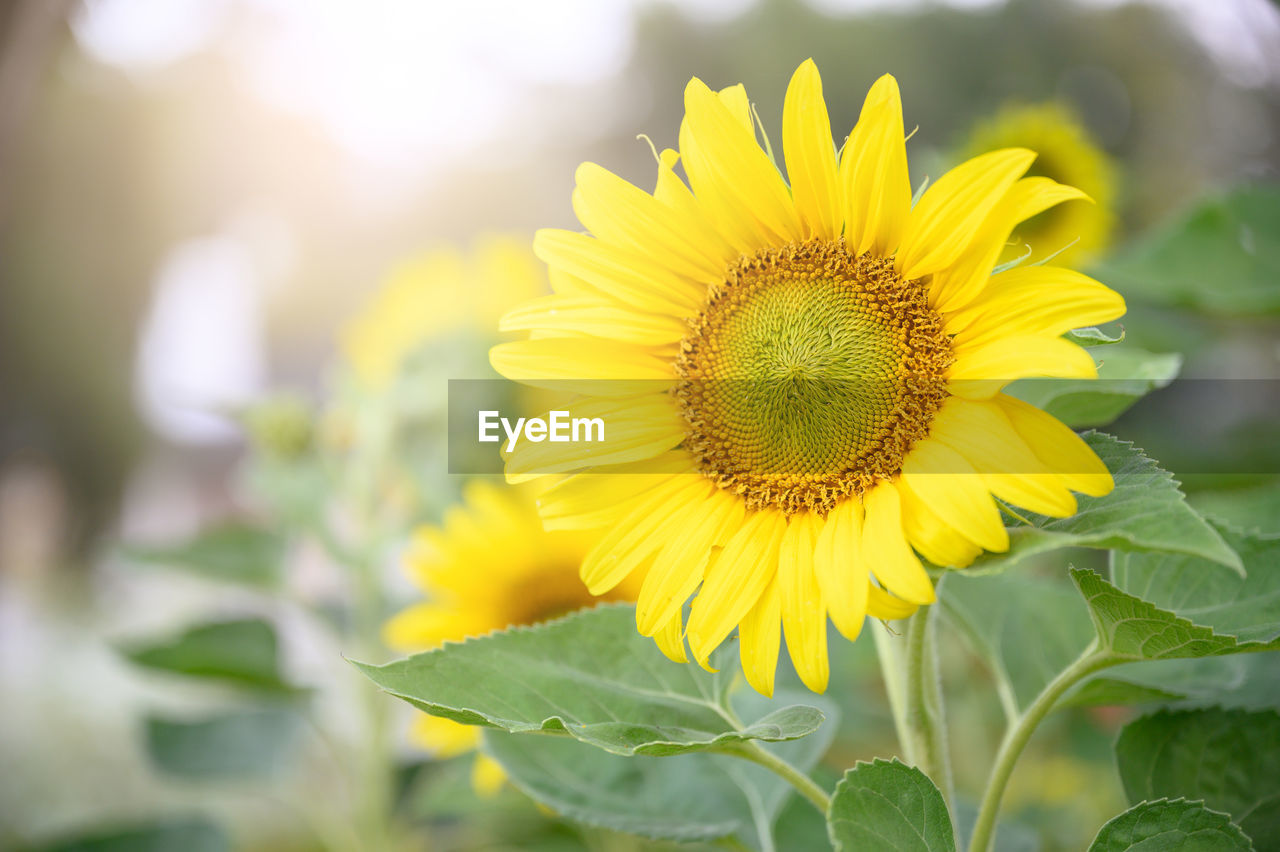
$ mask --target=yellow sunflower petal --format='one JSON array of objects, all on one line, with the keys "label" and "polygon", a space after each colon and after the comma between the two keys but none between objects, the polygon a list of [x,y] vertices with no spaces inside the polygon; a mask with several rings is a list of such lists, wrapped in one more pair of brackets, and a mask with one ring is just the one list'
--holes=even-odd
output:
[{"label": "yellow sunflower petal", "polygon": [[982,548],[961,535],[948,525],[908,488],[901,488],[903,528],[908,541],[917,552],[934,565],[946,567],[963,567],[968,565],[982,552]]},{"label": "yellow sunflower petal", "polygon": [[748,682],[756,691],[768,697],[772,697],[780,645],[780,598],[777,579],[770,581],[755,603],[742,618],[739,628],[740,654],[743,671]]},{"label": "yellow sunflower petal", "polygon": [[1048,178],[1036,176],[1018,180],[1002,200],[996,205],[966,251],[950,266],[935,274],[930,287],[930,301],[941,312],[953,311],[965,306],[984,289],[995,264],[1006,247],[1015,224],[1065,201],[1087,199],[1086,195],[1074,187],[1063,185]]},{"label": "yellow sunflower petal", "polygon": [[574,389],[603,396],[624,396],[636,393],[635,380],[671,380],[676,378],[672,364],[643,347],[587,338],[542,338],[501,343],[490,349],[490,362],[497,372],[509,379],[553,390],[565,390],[565,382],[575,382]]},{"label": "yellow sunflower petal", "polygon": [[890,75],[884,75],[876,81],[866,96],[859,119],[842,151],[839,170],[845,198],[845,234],[848,245],[859,253],[868,251],[887,256],[897,250],[906,227],[912,196],[907,166],[901,99],[897,81]]},{"label": "yellow sunflower petal", "polygon": [[965,537],[987,550],[1001,552],[1008,549],[1009,539],[999,511],[984,482],[974,469],[961,455],[935,439],[928,438],[916,443],[904,461],[901,481],[911,493],[947,524]]},{"label": "yellow sunflower petal", "polygon": [[989,214],[1013,184],[1027,169],[1035,158],[1034,152],[1014,148],[988,153],[963,163],[945,174],[929,188],[908,215],[897,257],[897,266],[904,278],[915,278],[944,269],[957,260],[969,246]]},{"label": "yellow sunflower petal", "polygon": [[678,617],[683,604],[700,584],[714,547],[723,545],[731,534],[741,527],[744,517],[744,507],[738,498],[704,480],[707,491],[703,508],[695,515],[674,521],[671,529],[666,531],[668,538],[646,574],[636,606],[637,628],[642,635],[652,635],[674,616]]},{"label": "yellow sunflower petal", "polygon": [[701,483],[681,477],[676,477],[656,488],[629,517],[610,530],[591,550],[583,561],[580,574],[592,595],[600,595],[612,589],[659,548],[663,544],[662,530],[672,518],[695,507],[702,494]]},{"label": "yellow sunflower petal", "polygon": [[905,618],[911,615],[918,609],[917,605],[901,600],[873,584],[868,588],[868,615],[874,618],[887,621]]},{"label": "yellow sunflower petal", "polygon": [[676,318],[688,317],[698,310],[705,295],[705,286],[645,256],[628,249],[611,245],[585,234],[556,229],[542,229],[535,233],[533,248],[535,254],[552,268],[567,273],[606,296],[644,311]]},{"label": "yellow sunflower petal", "polygon": [[420,651],[432,649],[447,641],[461,641],[469,637],[480,636],[506,624],[495,625],[486,613],[474,610],[466,610],[433,602],[413,605],[393,616],[383,627],[383,640],[389,647],[405,651]]},{"label": "yellow sunflower petal", "polygon": [[825,691],[829,676],[829,667],[827,650],[826,609],[822,591],[815,575],[814,557],[817,534],[817,517],[807,512],[801,512],[791,517],[780,548],[776,586],[781,599],[782,621],[790,657],[803,683],[817,694]]},{"label": "yellow sunflower petal", "polygon": [[1070,489],[1091,496],[1104,496],[1115,486],[1111,474],[1093,451],[1075,432],[1052,416],[1025,402],[1000,393],[993,400],[1009,418],[1014,428],[1045,466]]},{"label": "yellow sunflower petal", "polygon": [[1096,364],[1088,352],[1079,346],[1063,339],[1041,335],[1016,335],[970,345],[956,345],[955,351],[956,360],[948,372],[948,390],[953,394],[972,399],[990,398],[1012,380],[1028,377],[1097,378]]},{"label": "yellow sunflower petal", "polygon": [[680,133],[680,151],[691,187],[695,195],[721,225],[721,230],[734,246],[746,251],[801,239],[802,229],[787,187],[777,169],[757,142],[753,132],[737,120],[718,95],[695,77],[685,89],[686,117]]},{"label": "yellow sunflower petal", "polygon": [[786,527],[786,520],[782,513],[772,509],[764,509],[751,514],[708,568],[702,587],[692,604],[686,630],[691,650],[697,659],[705,661],[756,602],[776,573],[780,542]]},{"label": "yellow sunflower petal", "polygon": [[807,238],[833,239],[839,235],[843,218],[842,197],[837,177],[837,162],[831,134],[831,127],[818,70],[813,59],[803,62],[793,76],[785,97],[782,127],[785,162],[796,209],[802,221]]},{"label": "yellow sunflower petal", "polygon": [[548,530],[590,529],[609,525],[634,507],[634,502],[654,488],[669,480],[675,474],[696,474],[692,457],[682,450],[674,451],[626,465],[611,466],[570,476],[551,486],[538,497],[537,506],[544,525]]},{"label": "yellow sunflower petal", "polygon": [[1050,516],[1064,517],[1075,512],[1076,504],[1065,484],[1051,474],[1013,427],[1008,418],[996,404],[987,401],[975,402],[952,396],[935,415],[931,428],[931,437],[957,451],[983,476],[983,480],[996,496],[1016,505]]},{"label": "yellow sunflower petal", "polygon": [[850,499],[839,503],[827,516],[816,541],[814,560],[815,574],[826,602],[831,620],[841,634],[851,641],[857,638],[865,621],[868,580],[868,567],[861,550],[863,511],[861,501]]},{"label": "yellow sunflower petal", "polygon": [[659,257],[664,267],[693,281],[718,281],[723,273],[723,262],[696,240],[701,224],[697,219],[663,203],[634,185],[593,163],[584,163],[575,173],[576,185],[573,195],[573,208],[580,222],[593,234],[610,245],[630,250],[642,257]]},{"label": "yellow sunflower petal", "polygon": [[653,638],[657,646],[668,659],[678,663],[687,663],[688,659],[683,638],[682,627],[682,613],[678,610],[660,628],[653,633]]},{"label": "yellow sunflower petal", "polygon": [[1123,315],[1126,309],[1123,297],[1113,290],[1083,274],[1065,268],[1034,266],[1013,269],[992,277],[984,291],[964,309],[947,318],[947,330],[955,334],[957,345],[972,345],[1011,335],[1043,334],[1056,337],[1072,329],[1111,321]]},{"label": "yellow sunflower petal", "polygon": [[[548,425],[546,440],[536,441],[525,436],[519,439],[509,452],[506,448],[509,441],[505,426],[495,430],[506,459],[506,470],[509,477],[526,474],[541,475],[579,471],[590,466],[628,463],[660,456],[680,443],[685,437],[685,425],[678,408],[668,396],[661,394],[644,394],[632,397],[590,397],[567,404],[555,413],[549,412],[539,418]],[[573,435],[573,421],[589,421],[584,433],[592,435],[593,440],[550,440],[553,428],[563,437]],[[603,430],[590,426],[595,421],[603,425]],[[602,431],[604,440],[595,440]]]},{"label": "yellow sunflower petal", "polygon": [[861,550],[870,570],[884,587],[908,602],[918,604],[932,603],[936,598],[932,583],[919,560],[907,544],[902,524],[901,503],[898,487],[894,483],[882,482],[864,496],[865,514],[861,540]]},{"label": "yellow sunflower petal", "polygon": [[506,782],[507,776],[500,763],[483,753],[478,753],[472,766],[471,779],[472,787],[481,798],[488,798],[495,796]]},{"label": "yellow sunflower petal", "polygon": [[643,312],[622,304],[581,296],[550,295],[525,302],[502,317],[499,323],[499,331],[537,331],[546,330],[571,334],[605,336],[643,345],[658,345],[680,341],[688,332],[688,324],[672,316]]}]

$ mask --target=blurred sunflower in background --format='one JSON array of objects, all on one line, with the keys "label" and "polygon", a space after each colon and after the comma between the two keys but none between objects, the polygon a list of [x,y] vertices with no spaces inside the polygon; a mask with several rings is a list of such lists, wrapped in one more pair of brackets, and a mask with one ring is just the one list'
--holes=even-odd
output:
[{"label": "blurred sunflower in background", "polygon": [[553,295],[508,316],[507,327],[531,330],[530,339],[495,346],[490,361],[505,377],[553,389],[568,379],[591,380],[595,394],[575,406],[575,415],[602,417],[614,431],[611,445],[524,443],[508,454],[509,477],[591,468],[550,487],[541,498],[542,515],[553,528],[608,527],[582,563],[582,577],[595,595],[640,579],[636,626],[675,659],[684,660],[683,637],[700,664],[737,628],[743,669],[754,689],[771,695],[782,634],[804,684],[821,692],[828,681],[827,618],[849,639],[857,638],[866,616],[897,619],[936,599],[920,555],[940,566],[965,566],[984,550],[1007,550],[1008,537],[996,498],[1057,518],[1076,512],[1075,491],[1101,496],[1113,487],[1106,467],[1073,431],[1040,410],[999,392],[1007,382],[1026,376],[1096,377],[1093,358],[1061,335],[1073,328],[1113,320],[1125,312],[1122,297],[1100,283],[1061,266],[1027,266],[991,274],[1017,224],[1084,193],[1045,176],[1024,177],[1036,156],[1024,148],[1000,149],[965,162],[933,183],[913,206],[898,85],[888,74],[873,84],[846,145],[837,153],[816,65],[804,62],[791,79],[783,108],[783,175],[769,145],[758,142],[749,100],[741,85],[715,92],[695,77],[687,87],[678,151],[662,151],[652,195],[590,162],[577,169],[573,208],[588,233],[544,229],[535,238],[534,251],[551,266]]},{"label": "blurred sunflower in background", "polygon": [[547,292],[547,273],[530,251],[527,238],[503,234],[480,237],[467,252],[455,247],[438,247],[404,261],[392,269],[373,298],[347,325],[340,335],[341,352],[361,383],[373,389],[385,388],[403,368],[406,360],[427,342],[449,335],[467,332],[481,340],[496,339],[498,318],[512,306]]},{"label": "blurred sunflower in background", "polygon": [[[578,575],[582,559],[598,535],[577,531],[545,532],[537,512],[534,489],[530,486],[510,487],[475,479],[466,485],[462,503],[447,510],[441,524],[417,529],[403,565],[427,600],[404,609],[385,625],[384,638],[389,647],[404,652],[428,651],[448,641],[460,641],[512,626],[536,624],[598,603]],[[418,713],[411,733],[415,741],[443,759],[474,749],[479,744],[479,729],[441,718]],[[484,793],[495,791],[505,778],[497,763],[479,754],[472,775],[477,790]],[[606,600],[634,601],[639,590],[636,583],[620,583],[602,597]]]},{"label": "blurred sunflower in background", "polygon": [[961,160],[1003,148],[1022,147],[1036,151],[1038,156],[1028,173],[1047,177],[1080,190],[1094,203],[1077,202],[1064,204],[1029,218],[1018,226],[1011,236],[1011,244],[1001,259],[1006,261],[1025,255],[1030,262],[1053,256],[1053,262],[1063,264],[1089,261],[1108,248],[1116,224],[1117,182],[1115,165],[1070,107],[1060,103],[1051,102],[1027,105],[1009,104],[990,118],[975,125],[962,149]]}]

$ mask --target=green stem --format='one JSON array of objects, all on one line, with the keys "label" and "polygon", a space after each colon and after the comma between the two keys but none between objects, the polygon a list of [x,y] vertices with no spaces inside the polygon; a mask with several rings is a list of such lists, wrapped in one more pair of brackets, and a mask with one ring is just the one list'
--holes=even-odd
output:
[{"label": "green stem", "polygon": [[1067,691],[1078,682],[1095,672],[1121,662],[1107,652],[1099,650],[1096,641],[1091,643],[1077,659],[1044,688],[1027,709],[1008,728],[999,749],[983,795],[968,852],[987,852],[992,844],[998,814],[1005,789],[1018,759],[1035,729]]},{"label": "green stem", "polygon": [[949,805],[953,799],[953,785],[940,680],[937,669],[935,631],[938,607],[931,606],[920,609],[907,620],[907,640],[904,717],[906,729],[904,746],[907,762],[916,766],[938,786]]},{"label": "green stem", "polygon": [[908,727],[906,713],[906,686],[904,676],[905,666],[897,635],[890,630],[887,623],[870,626],[896,734],[904,756],[908,751]]},{"label": "green stem", "polygon": [[764,748],[756,741],[747,741],[732,749],[729,753],[755,763],[768,769],[791,784],[797,791],[807,799],[825,816],[830,804],[830,795],[804,773],[781,758]]}]

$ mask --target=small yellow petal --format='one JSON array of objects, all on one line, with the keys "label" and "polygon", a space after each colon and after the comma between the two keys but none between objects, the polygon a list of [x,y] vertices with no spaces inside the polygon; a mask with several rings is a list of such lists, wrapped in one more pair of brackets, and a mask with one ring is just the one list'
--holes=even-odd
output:
[{"label": "small yellow petal", "polygon": [[863,518],[862,502],[856,499],[847,499],[836,506],[827,516],[820,530],[815,547],[814,569],[833,623],[843,636],[851,641],[857,638],[865,621],[868,580],[868,566],[861,550]]},{"label": "small yellow petal", "polygon": [[904,461],[901,480],[930,510],[960,534],[987,550],[1001,552],[1008,549],[1009,541],[999,510],[982,479],[961,455],[935,439],[928,438],[916,443]]},{"label": "small yellow petal", "polygon": [[806,511],[791,516],[780,549],[776,586],[781,598],[783,626],[791,659],[802,681],[811,690],[818,693],[825,692],[829,676],[829,667],[827,650],[826,607],[821,589],[815,576],[814,563],[818,518]]},{"label": "small yellow petal", "polygon": [[972,345],[1011,335],[1046,335],[1056,337],[1072,329],[1108,322],[1122,316],[1126,309],[1124,299],[1112,289],[1080,273],[1064,268],[1038,266],[1013,269],[992,277],[986,288],[964,309],[947,318],[947,330],[954,335],[958,345]]},{"label": "small yellow petal", "polygon": [[1110,472],[1093,451],[1076,433],[1052,416],[1025,402],[1000,393],[994,399],[1008,417],[1015,429],[1045,466],[1070,489],[1092,496],[1104,496],[1115,486]]},{"label": "small yellow petal", "polygon": [[1027,377],[1096,378],[1097,370],[1094,360],[1085,349],[1064,339],[1039,335],[1016,335],[973,344],[955,346],[955,362],[948,371],[948,390],[953,394],[971,399],[989,399],[1011,381]]},{"label": "small yellow petal", "polygon": [[750,514],[741,527],[708,568],[702,588],[694,599],[686,629],[690,647],[696,659],[705,660],[741,620],[755,603],[776,574],[779,548],[786,525],[785,517],[774,509],[763,509]]},{"label": "small yellow petal", "polygon": [[783,115],[783,144],[786,167],[796,208],[809,238],[833,239],[839,235],[843,218],[842,201],[837,175],[837,165],[828,113],[817,68],[810,58],[800,66],[793,76],[785,97]]},{"label": "small yellow petal", "polygon": [[897,258],[897,266],[904,278],[915,278],[939,271],[954,263],[969,246],[989,214],[1013,184],[1028,169],[1036,154],[1024,149],[1006,149],[985,154],[963,163],[945,174],[929,188],[908,215]]},{"label": "small yellow petal", "polygon": [[713,485],[708,480],[706,502],[697,514],[675,519],[671,529],[667,531],[668,538],[645,577],[636,606],[637,628],[642,635],[652,635],[674,616],[678,618],[683,604],[700,584],[714,547],[723,546],[730,535],[742,526],[744,515],[743,503],[737,497]]},{"label": "small yellow petal", "polygon": [[911,191],[908,172],[900,92],[896,79],[885,74],[876,81],[866,96],[859,119],[842,150],[839,171],[845,198],[845,235],[848,245],[858,253],[871,252],[884,256],[894,253],[902,240],[910,209]]},{"label": "small yellow petal", "polygon": [[776,580],[771,580],[752,607],[742,618],[739,629],[741,663],[748,683],[762,695],[772,697],[780,645],[780,597]]},{"label": "small yellow petal", "polygon": [[865,517],[861,536],[861,550],[870,570],[884,587],[907,602],[919,604],[932,603],[936,598],[932,583],[919,560],[907,544],[902,524],[900,495],[894,483],[882,482],[868,492],[864,498]]},{"label": "small yellow petal", "polygon": [[668,659],[678,663],[688,663],[682,630],[682,614],[678,609],[670,618],[653,633],[653,638],[657,646]]}]

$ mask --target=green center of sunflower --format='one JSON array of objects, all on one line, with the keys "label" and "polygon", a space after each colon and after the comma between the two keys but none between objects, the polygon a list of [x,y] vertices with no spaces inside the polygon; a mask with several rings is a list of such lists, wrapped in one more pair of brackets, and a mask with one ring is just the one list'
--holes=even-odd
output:
[{"label": "green center of sunflower", "polygon": [[950,341],[919,280],[902,280],[890,260],[851,254],[841,242],[812,241],[763,251],[738,263],[714,292],[682,344],[677,392],[688,429],[685,446],[696,458],[701,470],[723,487],[741,495],[753,509],[771,505],[788,513],[809,509],[825,514],[840,501],[898,473],[907,451],[924,435],[945,394],[945,372],[952,360]]}]

